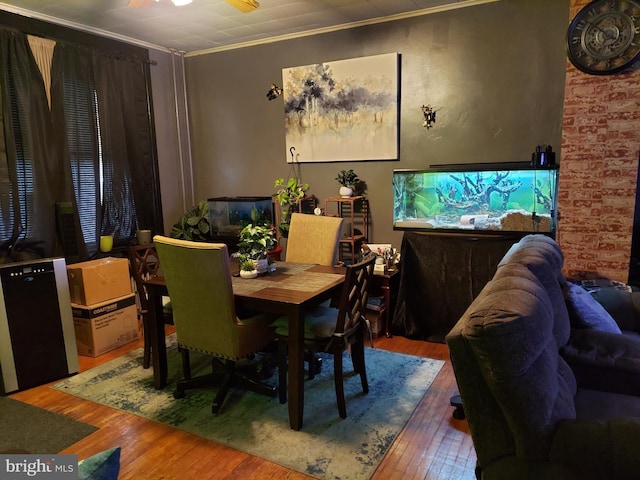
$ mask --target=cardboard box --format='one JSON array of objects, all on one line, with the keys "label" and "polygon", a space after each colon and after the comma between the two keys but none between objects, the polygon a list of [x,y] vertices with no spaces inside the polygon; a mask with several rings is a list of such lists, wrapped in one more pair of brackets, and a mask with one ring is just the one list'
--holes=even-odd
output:
[{"label": "cardboard box", "polygon": [[128,259],[122,258],[107,257],[99,259],[68,265],[67,270],[71,302],[80,305],[93,305],[127,295],[132,293]]},{"label": "cardboard box", "polygon": [[366,318],[369,320],[371,333],[374,339],[384,334],[384,327],[380,313],[380,312],[367,307],[367,311],[365,313]]},{"label": "cardboard box", "polygon": [[81,355],[95,357],[140,338],[142,331],[141,324],[138,319],[137,308],[134,293],[119,298],[89,306],[71,303],[78,353]]}]

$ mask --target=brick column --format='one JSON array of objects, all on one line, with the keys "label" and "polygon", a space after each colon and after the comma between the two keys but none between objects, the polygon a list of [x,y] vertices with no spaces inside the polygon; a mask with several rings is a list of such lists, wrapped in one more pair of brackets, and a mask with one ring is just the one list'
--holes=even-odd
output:
[{"label": "brick column", "polygon": [[[565,255],[565,274],[570,277],[600,276],[626,282],[628,278],[640,143],[640,62],[636,62],[629,71],[612,75],[596,76],[586,74],[578,70],[567,60],[560,163],[558,240]],[[570,19],[574,17],[589,0],[571,0]]]}]

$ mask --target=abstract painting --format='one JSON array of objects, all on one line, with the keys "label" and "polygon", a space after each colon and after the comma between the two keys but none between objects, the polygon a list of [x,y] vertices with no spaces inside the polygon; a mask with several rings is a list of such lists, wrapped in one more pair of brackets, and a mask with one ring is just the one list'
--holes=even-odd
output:
[{"label": "abstract painting", "polygon": [[289,163],[382,160],[398,160],[398,53],[392,53],[282,69],[285,111],[286,157]]}]

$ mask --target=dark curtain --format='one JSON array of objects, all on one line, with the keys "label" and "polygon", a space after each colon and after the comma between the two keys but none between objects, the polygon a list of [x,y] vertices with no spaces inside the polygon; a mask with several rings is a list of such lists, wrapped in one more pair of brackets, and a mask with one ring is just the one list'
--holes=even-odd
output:
[{"label": "dark curtain", "polygon": [[103,233],[116,232],[116,240],[134,237],[136,229],[154,229],[155,223],[152,209],[137,207],[147,205],[153,205],[157,184],[152,153],[150,147],[152,143],[146,85],[146,72],[147,64],[138,60],[122,59],[96,52],[94,56],[94,66],[103,151],[105,190],[105,200],[103,204]]},{"label": "dark curtain", "polygon": [[[71,192],[65,200],[71,202],[73,207],[79,258],[86,259],[90,252],[96,252],[95,247],[102,223],[102,217],[100,211],[100,185],[96,180],[99,176],[99,148],[97,134],[97,119],[94,108],[95,102],[93,72],[91,55],[86,49],[62,44],[55,47],[51,70],[51,111],[56,133],[56,148],[61,158],[66,159],[65,169],[72,180]],[[82,216],[94,219],[93,223],[89,225],[79,222]]]},{"label": "dark curtain", "polygon": [[52,69],[52,113],[59,136],[65,140],[60,144],[61,156],[69,160],[74,181],[75,197],[80,218],[93,218],[95,223],[83,222],[83,243],[89,254],[96,253],[99,235],[110,234],[115,235],[115,245],[124,245],[135,236],[135,231],[140,228],[162,231],[158,176],[155,160],[149,108],[150,100],[147,89],[148,64],[140,60],[136,60],[68,44],[57,44],[55,50]]},{"label": "dark curtain", "polygon": [[54,147],[53,128],[43,80],[30,49],[26,35],[3,28],[0,32],[0,82],[2,109],[2,148],[0,152],[0,207],[3,225],[11,232],[7,239],[6,230],[2,250],[6,254],[7,250],[15,247],[19,237],[30,244],[42,255],[50,255],[55,249],[57,241],[54,206],[55,202],[65,197],[64,168]]},{"label": "dark curtain", "polygon": [[56,206],[64,206],[65,214],[71,208],[78,251],[74,255],[75,261],[87,259],[98,251],[99,235],[114,234],[116,247],[127,244],[135,237],[136,229],[151,229],[156,232],[163,232],[161,206],[152,117],[149,66],[146,51],[141,50],[132,55],[121,53],[113,41],[106,50],[57,40],[51,66],[51,107],[48,103],[44,83],[25,34],[8,28],[0,29],[0,262],[15,259],[10,250],[23,243],[38,244],[38,256],[56,256],[63,252],[57,230]]},{"label": "dark curtain", "polygon": [[485,285],[494,276],[497,265],[507,251],[522,236],[493,236],[455,235],[405,232],[401,248],[401,276],[397,302],[391,329],[392,333],[410,338],[444,343],[444,338]]}]

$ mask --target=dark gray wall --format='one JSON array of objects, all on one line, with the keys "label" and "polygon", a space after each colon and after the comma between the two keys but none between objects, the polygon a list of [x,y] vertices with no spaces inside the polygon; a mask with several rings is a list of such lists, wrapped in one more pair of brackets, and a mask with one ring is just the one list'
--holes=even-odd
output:
[{"label": "dark gray wall", "polygon": [[[321,199],[337,194],[336,172],[344,168],[353,168],[367,184],[372,216],[370,242],[401,244],[402,232],[392,231],[392,206],[391,173],[395,168],[423,168],[433,164],[528,161],[536,145],[550,144],[559,152],[560,146],[566,60],[564,42],[569,13],[569,0],[502,0],[497,2],[346,30],[186,58],[186,71],[196,198],[229,195],[272,195],[274,179],[289,175],[286,152],[282,100],[267,101],[266,93],[272,83],[282,84],[281,68],[393,52],[400,53],[400,152],[398,161],[311,163],[302,164],[302,179],[311,185],[310,192]],[[422,127],[422,104],[431,104],[437,111],[437,123],[429,130]]]}]

